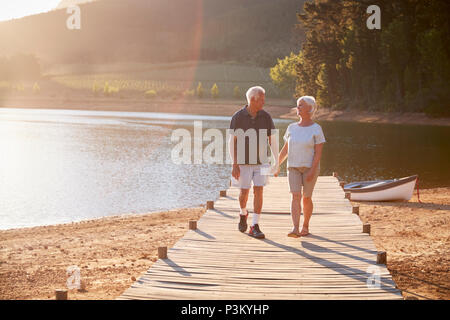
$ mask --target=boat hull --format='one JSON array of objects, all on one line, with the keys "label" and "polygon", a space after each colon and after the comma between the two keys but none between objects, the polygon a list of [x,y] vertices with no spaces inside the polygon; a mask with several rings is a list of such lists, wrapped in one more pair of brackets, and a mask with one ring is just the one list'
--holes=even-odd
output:
[{"label": "boat hull", "polygon": [[373,188],[369,187],[357,189],[343,189],[347,192],[351,193],[350,199],[354,201],[386,201],[405,200],[407,201],[411,199],[413,194],[414,189],[417,180],[417,176],[410,176],[412,177],[403,178],[395,182],[387,183],[386,185],[374,187]]}]

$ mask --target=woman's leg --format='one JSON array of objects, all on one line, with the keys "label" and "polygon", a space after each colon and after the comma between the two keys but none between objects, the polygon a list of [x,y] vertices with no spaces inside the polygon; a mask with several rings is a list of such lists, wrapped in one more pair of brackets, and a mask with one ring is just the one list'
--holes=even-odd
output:
[{"label": "woman's leg", "polygon": [[306,181],[306,177],[303,181],[304,185],[303,194],[303,212],[304,218],[302,230],[300,234],[302,235],[300,236],[305,236],[309,234],[309,225],[313,210],[312,194],[320,171],[320,164],[312,180],[310,181]]},{"label": "woman's leg", "polygon": [[302,195],[301,192],[292,192],[291,195],[292,195],[291,202],[291,216],[294,228],[292,232],[297,233],[299,233],[299,229],[301,210],[301,199]]},{"label": "woman's leg", "polygon": [[309,223],[312,215],[313,209],[313,203],[311,197],[303,197],[303,212],[304,218],[302,230],[301,235],[303,236],[308,234],[309,232]]}]

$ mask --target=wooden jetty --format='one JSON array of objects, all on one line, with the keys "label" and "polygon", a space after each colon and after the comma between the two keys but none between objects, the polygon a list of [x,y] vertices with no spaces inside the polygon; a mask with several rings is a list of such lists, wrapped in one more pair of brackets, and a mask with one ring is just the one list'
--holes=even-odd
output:
[{"label": "wooden jetty", "polygon": [[[290,214],[290,196],[286,177],[271,178],[264,190],[264,201],[260,227],[267,237],[263,240],[258,240],[238,231],[239,212],[238,189],[230,187],[216,202],[207,204],[210,209],[195,223],[190,223],[191,229],[160,259],[128,289],[118,299],[228,299],[232,300],[295,299],[403,299],[384,263],[376,264],[385,261],[385,254],[379,255],[368,232],[363,232],[363,224],[340,187],[338,179],[332,176],[320,176],[317,182],[313,197],[314,209],[310,224],[310,236],[298,238],[286,237],[292,226]],[[248,206],[251,212],[253,199],[250,191]]]}]

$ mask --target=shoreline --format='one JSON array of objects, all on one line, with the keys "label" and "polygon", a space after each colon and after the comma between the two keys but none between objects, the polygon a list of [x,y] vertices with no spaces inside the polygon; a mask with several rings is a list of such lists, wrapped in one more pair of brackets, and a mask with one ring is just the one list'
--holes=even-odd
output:
[{"label": "shoreline", "polygon": [[[168,211],[105,217],[71,223],[37,227],[0,230],[0,299],[54,299],[54,289],[64,288],[67,279],[66,270],[71,264],[80,267],[82,280],[86,282],[86,291],[69,290],[69,299],[94,300],[114,299],[124,292],[142,273],[146,272],[157,259],[157,247],[163,245],[171,248],[188,230],[188,220],[198,220],[203,214],[206,208],[187,208]],[[360,217],[362,221],[370,223],[372,227],[371,236],[378,250],[387,252],[387,266],[404,297],[415,297],[419,299],[450,299],[450,279],[447,272],[450,267],[450,187],[421,190],[422,203],[418,203],[416,193],[409,202],[351,202],[360,206]]]},{"label": "shoreline", "polygon": [[[23,98],[5,99],[0,102],[0,108],[47,109],[58,109],[104,111],[149,112],[156,112],[190,114],[218,116],[231,116],[247,103],[243,100],[228,100],[222,99],[216,100],[206,99],[202,100],[190,99],[155,100],[151,99],[143,99],[87,98],[78,97],[69,99],[57,98],[34,98]],[[422,113],[375,112],[351,110],[332,110],[324,108],[319,108],[314,116],[317,121],[339,121],[367,123],[378,123],[412,125],[423,125],[450,126],[450,118],[431,118]],[[295,109],[291,106],[295,103],[288,99],[268,99],[264,108],[274,118],[298,120]]]},{"label": "shoreline", "polygon": [[67,268],[74,265],[80,268],[81,280],[86,284],[86,290],[68,289],[69,300],[107,300],[114,299],[124,291],[157,260],[157,246],[172,247],[188,230],[188,220],[198,220],[206,209],[199,208],[177,209],[168,211],[105,217],[77,222],[36,227],[0,230],[0,300],[54,300],[54,290],[66,288]]}]

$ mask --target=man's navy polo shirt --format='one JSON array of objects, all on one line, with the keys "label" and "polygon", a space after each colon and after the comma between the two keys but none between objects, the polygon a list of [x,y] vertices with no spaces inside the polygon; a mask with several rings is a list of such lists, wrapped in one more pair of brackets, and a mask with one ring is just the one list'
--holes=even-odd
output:
[{"label": "man's navy polo shirt", "polygon": [[[275,128],[274,123],[269,113],[263,110],[258,111],[253,119],[247,110],[247,105],[240,110],[235,113],[232,117],[230,125],[230,129],[234,130],[241,129],[245,132],[249,129],[255,129],[257,138],[257,148],[256,146],[257,154],[257,164],[261,164],[259,153],[259,129],[266,129],[268,138],[272,134],[271,130]],[[249,138],[247,135],[245,138],[245,163],[238,163],[241,164],[254,164],[249,162]],[[268,143],[267,141],[264,143]]]}]

